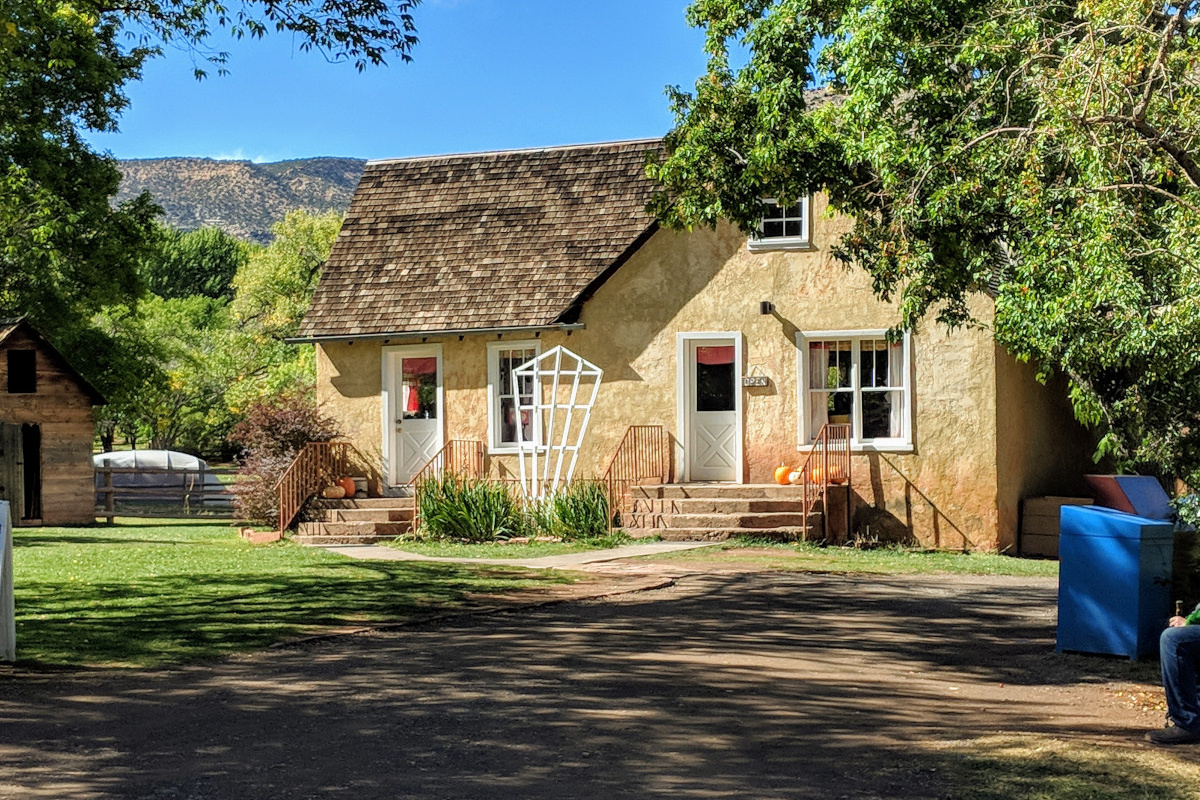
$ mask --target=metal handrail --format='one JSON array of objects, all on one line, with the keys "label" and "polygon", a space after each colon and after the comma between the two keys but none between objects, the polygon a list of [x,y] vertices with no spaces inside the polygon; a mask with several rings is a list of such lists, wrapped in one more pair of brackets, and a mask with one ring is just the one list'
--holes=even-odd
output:
[{"label": "metal handrail", "polygon": [[419,470],[415,473],[410,483],[414,495],[413,530],[418,529],[420,522],[421,496],[429,480],[436,480],[448,472],[467,478],[479,479],[483,477],[485,472],[484,446],[481,441],[455,439],[449,441]]},{"label": "metal handrail", "polygon": [[613,513],[628,513],[632,507],[631,488],[653,478],[659,483],[668,483],[670,479],[670,455],[666,430],[660,425],[630,425],[611,458],[601,481],[607,488],[610,506],[610,525]]},{"label": "metal handrail", "polygon": [[[804,517],[806,522],[819,496],[822,502],[824,531],[828,535],[828,493],[830,484],[850,486],[852,462],[850,457],[851,425],[843,423],[826,423],[819,431],[807,456],[798,469],[802,483]],[[848,512],[850,493],[847,492]]]},{"label": "metal handrail", "polygon": [[337,441],[310,442],[298,453],[275,486],[278,503],[279,530],[284,531],[290,526],[305,504],[323,487],[342,477],[350,476],[353,455],[362,465],[369,462],[351,442]]}]

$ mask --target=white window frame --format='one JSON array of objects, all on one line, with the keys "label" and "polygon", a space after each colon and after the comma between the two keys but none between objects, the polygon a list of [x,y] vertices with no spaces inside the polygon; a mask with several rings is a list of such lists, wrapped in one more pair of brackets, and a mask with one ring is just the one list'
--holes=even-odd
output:
[{"label": "white window frame", "polygon": [[[763,231],[763,219],[759,221],[758,232],[748,240],[748,249],[752,251],[793,250],[810,250],[814,248],[811,242],[811,216],[812,196],[808,195],[797,200],[801,207],[801,214],[800,218],[802,231],[801,236],[764,236]],[[764,198],[764,204],[779,207],[778,201],[773,198]]]},{"label": "white window frame", "polygon": [[906,331],[902,336],[901,386],[890,387],[890,391],[899,391],[903,399],[903,412],[901,416],[902,435],[898,437],[877,438],[864,441],[861,437],[862,427],[861,344],[862,340],[886,338],[886,329],[860,330],[801,331],[796,334],[798,374],[798,450],[805,451],[812,449],[812,440],[819,431],[811,429],[812,394],[809,385],[809,341],[848,340],[852,341],[851,386],[855,399],[853,407],[851,449],[857,452],[913,452],[913,439],[914,404],[911,335]]},{"label": "white window frame", "polygon": [[518,442],[505,443],[500,440],[501,426],[498,417],[501,405],[499,396],[500,378],[499,354],[503,351],[521,349],[533,349],[535,358],[541,354],[541,341],[536,339],[527,340],[497,341],[487,343],[488,390],[487,397],[488,431],[488,454],[515,454],[519,452]]}]

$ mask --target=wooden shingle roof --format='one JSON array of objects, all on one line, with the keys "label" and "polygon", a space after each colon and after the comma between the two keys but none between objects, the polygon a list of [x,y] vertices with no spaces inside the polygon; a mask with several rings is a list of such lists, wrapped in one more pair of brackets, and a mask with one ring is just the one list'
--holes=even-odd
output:
[{"label": "wooden shingle roof", "polygon": [[368,163],[298,335],[301,340],[548,326],[569,321],[580,303],[657,228],[654,219],[644,210],[654,188],[644,171],[646,151],[658,149],[659,140],[635,141],[530,150],[419,158]]}]

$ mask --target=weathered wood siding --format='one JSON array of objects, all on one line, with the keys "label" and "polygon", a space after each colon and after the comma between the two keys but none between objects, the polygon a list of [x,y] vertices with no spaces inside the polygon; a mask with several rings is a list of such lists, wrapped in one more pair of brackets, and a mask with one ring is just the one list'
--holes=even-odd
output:
[{"label": "weathered wood siding", "polygon": [[[81,387],[76,373],[60,356],[23,330],[17,330],[0,345],[0,423],[7,425],[39,425],[41,433],[42,523],[48,525],[71,524],[88,524],[94,522],[94,475],[92,461],[92,446],[94,431],[92,400]],[[8,394],[8,359],[5,351],[10,349],[31,349],[36,351],[37,386],[34,394]],[[0,493],[0,499],[14,500],[14,511],[23,505],[22,498],[13,498]]]}]

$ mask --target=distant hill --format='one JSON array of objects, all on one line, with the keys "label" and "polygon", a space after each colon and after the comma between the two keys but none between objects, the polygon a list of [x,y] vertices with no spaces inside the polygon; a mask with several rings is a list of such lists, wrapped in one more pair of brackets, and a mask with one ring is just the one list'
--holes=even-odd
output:
[{"label": "distant hill", "polygon": [[148,191],[165,211],[165,222],[184,231],[212,225],[241,238],[262,243],[271,241],[271,226],[282,219],[287,212],[298,209],[320,212],[333,210],[345,212],[367,162],[358,159],[327,157],[264,163],[202,158],[173,157],[119,161],[124,177],[115,201],[122,201]]}]

